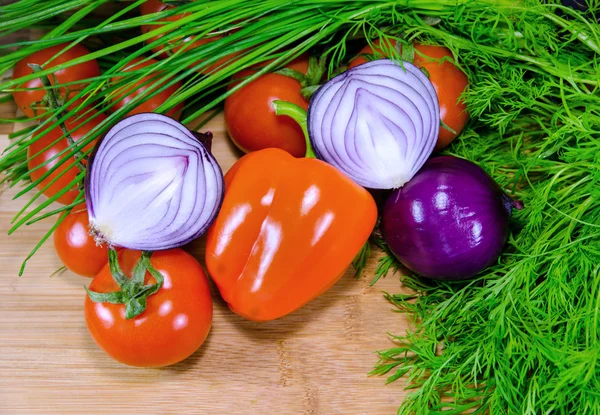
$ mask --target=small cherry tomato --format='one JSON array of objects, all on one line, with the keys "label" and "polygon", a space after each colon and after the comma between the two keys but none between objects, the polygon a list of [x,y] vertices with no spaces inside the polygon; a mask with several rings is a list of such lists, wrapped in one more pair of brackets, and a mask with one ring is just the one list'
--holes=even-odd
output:
[{"label": "small cherry tomato", "polygon": [[[269,73],[262,76],[244,86],[225,99],[224,117],[227,130],[234,143],[244,152],[250,152],[273,147],[282,149],[296,157],[304,157],[306,150],[305,139],[301,128],[295,121],[288,117],[276,115],[270,103],[275,100],[282,100],[291,102],[307,110],[309,104],[301,95],[301,85],[297,80],[287,76],[275,73]],[[308,57],[303,57],[290,63],[287,67],[306,74],[308,67]],[[233,77],[234,81],[249,77],[255,72],[251,70],[243,70]],[[230,87],[236,85],[235,81]]]},{"label": "small cherry tomato", "polygon": [[[85,317],[88,329],[95,342],[112,358],[127,365],[145,367],[158,367],[170,365],[185,359],[200,347],[206,338],[211,327],[213,310],[208,281],[204,271],[196,259],[181,249],[173,249],[164,251],[155,251],[149,261],[164,277],[163,287],[158,292],[148,297],[145,311],[136,317],[129,319],[125,319],[125,304],[95,303],[87,295],[85,301]],[[90,283],[89,290],[100,293],[114,292],[119,289],[107,264]],[[119,254],[119,263],[125,275],[131,277],[134,266],[142,255],[140,251],[122,250]],[[147,272],[145,278],[146,285],[156,283],[155,279]]]},{"label": "small cherry tomato", "polygon": [[[152,51],[156,53],[160,53],[160,57],[164,59],[170,54],[178,51],[182,49],[189,51],[206,44],[223,38],[223,36],[215,34],[204,38],[195,40],[191,37],[186,38],[182,41],[186,44],[183,46],[175,46],[166,50],[162,45],[153,48]],[[146,0],[146,2],[141,4],[140,11],[142,16],[153,13],[159,12],[165,9],[174,7],[157,0]],[[159,21],[163,23],[149,25],[142,25],[141,30],[143,34],[161,27],[165,24],[175,22],[189,15],[189,13],[184,13],[171,16]],[[224,57],[211,64],[206,67],[202,68],[199,72],[203,74],[208,74],[216,70],[233,59],[236,54],[232,54]],[[160,34],[146,40],[146,44],[150,44],[162,38],[166,34]],[[191,68],[203,61],[199,61],[190,65]],[[180,39],[176,39],[168,42],[178,42]]]},{"label": "small cherry tomato", "polygon": [[[55,127],[43,136],[35,140],[28,148],[28,168],[30,172],[31,180],[35,182],[67,156],[58,157],[38,169],[36,168],[54,157],[68,147],[68,141],[66,137],[61,138],[64,134],[60,127]],[[52,173],[40,182],[37,186],[47,197],[51,197],[69,185],[79,173],[78,166],[69,167],[76,159],[72,157],[62,164]],[[96,126],[107,118],[102,114],[98,114],[92,110],[84,109],[86,116],[79,119],[67,120],[65,125],[74,141],[78,141],[82,139]],[[79,194],[77,187],[73,185],[73,188],[62,195],[57,200],[60,204],[71,204]],[[44,191],[44,187],[66,170],[66,172]],[[86,151],[94,147],[96,139],[82,149]],[[95,118],[91,119],[95,114]]]},{"label": "small cherry tomato", "polygon": [[[439,150],[450,144],[464,128],[469,118],[466,105],[458,99],[468,86],[468,77],[450,61],[440,61],[444,58],[453,59],[451,51],[444,47],[415,44],[414,64],[418,67],[425,69],[436,91],[440,107],[440,113],[441,121],[454,130],[456,135],[441,125],[435,150]],[[350,62],[349,68],[353,67],[366,62],[365,57],[359,56]],[[368,44],[358,53],[363,54],[374,54],[373,50]],[[376,52],[381,54],[381,50]]]},{"label": "small cherry tomato", "polygon": [[[135,83],[117,89],[112,96],[111,101],[116,103],[111,110],[116,111],[126,105],[136,97],[147,93],[146,91],[150,88],[154,90],[161,87],[161,84],[154,88],[153,84],[161,79],[161,74],[158,72],[141,78]],[[126,114],[131,115],[147,112],[153,112],[180,88],[182,84],[179,82],[169,87],[145,101]],[[133,59],[121,72],[132,72],[148,66],[156,64],[157,60],[138,57]],[[184,104],[180,103],[164,114],[179,120]],[[118,82],[120,77],[113,77],[112,82]]]},{"label": "small cherry tomato", "polygon": [[55,249],[64,266],[76,274],[87,277],[94,277],[108,261],[108,247],[96,245],[94,238],[89,233],[89,224],[88,213],[84,205],[75,208],[66,216],[55,230],[53,236]]},{"label": "small cherry tomato", "polygon": [[[77,44],[56,58],[52,58],[70,44],[64,43],[38,51],[16,63],[13,71],[12,80],[34,73],[28,64],[39,64],[45,69],[52,68],[88,54],[90,53],[84,46]],[[99,76],[101,72],[98,62],[95,59],[66,68],[57,70],[49,79],[52,84],[56,82],[62,84],[80,81]],[[13,92],[13,97],[18,107],[29,117],[42,114],[47,111],[42,102],[46,92],[42,89],[30,89]],[[71,98],[85,87],[84,83],[78,83],[59,88],[58,92],[63,102]],[[42,82],[37,78],[19,85],[18,88],[43,88]]]}]

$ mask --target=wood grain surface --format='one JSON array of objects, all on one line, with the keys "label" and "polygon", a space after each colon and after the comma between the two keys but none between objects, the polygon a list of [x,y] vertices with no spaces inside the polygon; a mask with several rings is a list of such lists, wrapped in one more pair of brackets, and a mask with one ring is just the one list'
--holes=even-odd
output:
[{"label": "wood grain surface", "polygon": [[[12,218],[25,202],[25,198],[11,200],[17,189],[1,189],[0,201],[0,414],[324,414],[394,414],[405,394],[402,380],[385,386],[385,378],[366,376],[377,360],[375,350],[392,347],[386,332],[401,333],[409,326],[406,316],[391,311],[392,307],[382,296],[381,291],[400,292],[402,288],[397,275],[391,275],[369,288],[369,282],[376,266],[376,258],[372,259],[366,275],[356,281],[350,271],[329,291],[300,310],[280,320],[260,324],[247,321],[230,312],[212,285],[215,311],[212,330],[206,342],[193,356],[177,365],[161,369],[129,368],[113,361],[96,346],[87,331],[83,316],[84,285],[90,280],[67,272],[50,277],[61,265],[50,240],[29,263],[24,276],[16,276],[22,260],[51,225],[54,219],[45,220],[6,236]],[[224,170],[228,169],[239,155],[226,136],[221,116],[217,117],[206,127],[215,135],[213,151]],[[5,149],[12,126],[0,125],[0,149]],[[201,239],[187,248],[202,262],[204,245]],[[16,115],[14,105],[4,104],[0,109],[0,119]]]}]

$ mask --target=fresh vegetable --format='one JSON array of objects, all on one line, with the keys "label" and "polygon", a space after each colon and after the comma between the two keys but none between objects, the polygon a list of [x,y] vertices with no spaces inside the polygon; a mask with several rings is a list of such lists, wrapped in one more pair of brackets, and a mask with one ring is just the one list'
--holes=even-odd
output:
[{"label": "fresh vegetable", "polygon": [[[32,74],[33,70],[28,64],[37,64],[46,69],[65,64],[90,53],[83,45],[77,44],[69,48],[69,42],[58,45],[39,50],[24,58],[15,64],[12,76],[13,80]],[[83,89],[85,82],[81,82],[101,75],[99,65],[95,59],[74,65],[56,70],[50,77],[52,85],[61,84],[69,84],[58,88],[58,94],[63,104],[65,103]],[[19,84],[17,89],[12,92],[15,102],[27,117],[32,117],[46,113],[48,109],[48,104],[45,100],[46,93],[40,80],[36,78]]]},{"label": "fresh vegetable", "polygon": [[[414,65],[420,68],[425,72],[435,89],[439,104],[441,122],[445,124],[440,128],[437,142],[434,151],[438,151],[450,144],[463,130],[469,118],[465,103],[461,100],[461,96],[465,91],[468,85],[468,77],[452,63],[454,59],[450,50],[442,46],[424,45],[417,43],[414,46]],[[349,69],[364,63],[368,60],[363,55],[369,55],[380,58],[385,56],[379,45],[380,41],[375,41],[376,51],[369,45],[365,46],[359,53],[357,57],[350,62]]]},{"label": "fresh vegetable", "polygon": [[[114,104],[112,110],[117,111],[138,97],[142,97],[151,91],[164,88],[166,81],[159,70],[141,78],[135,83],[117,89],[111,97],[111,100]],[[169,97],[177,92],[182,86],[181,82],[177,82],[170,86],[143,102],[135,106],[127,115],[131,115],[148,112],[153,112],[165,102]],[[144,68],[157,65],[158,61],[150,58],[144,58],[141,57],[132,59],[122,72],[134,72]],[[182,102],[169,110],[164,114],[178,120],[185,104]],[[118,82],[122,77],[113,77],[112,82]]]},{"label": "fresh vegetable", "polygon": [[[69,146],[68,140],[60,127],[56,126],[42,129],[37,135],[27,149],[27,163],[31,180],[35,182],[41,180],[36,187],[48,197],[52,197],[57,194],[62,193],[56,201],[63,204],[71,204],[80,193],[77,183],[77,177],[82,173],[76,161],[80,160],[83,164],[82,154],[73,155],[65,151]],[[78,118],[69,118],[64,124],[75,143],[85,139],[91,131],[106,119],[105,115],[98,113],[91,109],[84,109],[85,116]],[[93,140],[81,148],[80,152],[90,152],[95,144]]]},{"label": "fresh vegetable", "polygon": [[[277,73],[268,73],[249,83],[241,88],[225,99],[225,107],[224,114],[226,127],[229,135],[235,144],[244,152],[250,152],[272,147],[282,149],[297,157],[303,157],[306,151],[305,139],[302,130],[296,122],[290,118],[277,116],[271,104],[275,100],[281,100],[293,103],[305,109],[308,109],[308,101],[302,97],[301,92],[302,86],[299,81],[289,76]],[[308,57],[303,57],[292,62],[286,67],[304,74],[308,71]],[[233,77],[235,82],[230,87],[237,85],[241,80],[254,74],[255,70],[248,69],[240,72]]]},{"label": "fresh vegetable", "polygon": [[[107,264],[92,281],[88,289],[100,300],[107,300],[107,297],[121,288],[122,292],[113,302],[131,301],[130,294],[144,284],[155,292],[144,300],[146,308],[139,316],[127,318],[126,305],[107,302],[95,302],[87,295],[85,301],[85,318],[89,332],[96,343],[112,358],[122,363],[133,366],[156,367],[172,365],[188,357],[201,346],[210,331],[212,319],[212,303],[207,278],[200,264],[190,255],[180,249],[154,252],[148,261],[148,255],[136,251],[124,250],[119,253],[118,263],[121,269],[112,271]],[[122,269],[122,274],[116,278],[124,284],[120,287],[113,277],[113,272],[118,274]],[[164,280],[157,289],[158,282],[156,278],[162,276]]]},{"label": "fresh vegetable", "polygon": [[307,121],[310,139],[317,156],[338,168],[360,185],[375,189],[394,189],[402,186],[414,176],[432,152],[438,135],[439,127],[439,109],[434,88],[423,72],[408,62],[403,62],[404,68],[388,59],[369,62],[342,73],[324,84],[311,99]]},{"label": "fresh vegetable", "polygon": [[84,205],[76,207],[71,213],[66,214],[54,232],[53,238],[55,250],[60,259],[66,268],[75,273],[87,277],[93,277],[108,263],[108,250],[106,246],[98,246],[89,232],[89,224],[88,213]]},{"label": "fresh vegetable", "polygon": [[202,143],[186,127],[174,120],[161,114],[145,113],[131,116],[120,122],[109,131],[96,149],[88,165],[85,184],[86,200],[92,231],[98,243],[106,243],[110,246],[149,250],[168,249],[186,244],[204,233],[215,218],[223,198],[223,175],[218,163]]},{"label": "fresh vegetable", "polygon": [[498,260],[507,236],[509,219],[513,209],[521,209],[523,203],[512,201],[482,169],[472,162],[452,156],[440,156],[428,160],[420,171],[403,187],[394,191],[385,204],[381,219],[381,229],[385,240],[393,253],[408,268],[425,277],[450,280],[470,278]]},{"label": "fresh vegetable", "polygon": [[[371,195],[339,171],[325,162],[311,158],[296,159],[283,150],[272,148],[250,153],[238,160],[225,176],[226,190],[222,208],[215,222],[208,232],[206,251],[206,263],[209,274],[216,283],[223,298],[234,312],[250,320],[261,321],[277,319],[294,311],[326,291],[339,280],[369,237],[377,218],[377,208]],[[286,107],[279,100],[275,109]]]},{"label": "fresh vegetable", "polygon": [[[183,39],[179,38],[171,39],[158,46],[153,47],[153,52],[158,53],[161,58],[166,58],[170,55],[177,53],[189,52],[215,41],[222,39],[224,35],[215,33],[204,36],[200,36],[196,33]],[[198,69],[201,74],[209,74],[219,69],[228,64],[234,59],[238,52],[220,58],[213,63],[206,64],[203,60],[199,60],[190,65],[190,68]],[[143,16],[171,9],[173,7],[158,0],[146,0],[140,7],[140,11]],[[142,33],[147,33],[162,27],[166,24],[179,21],[189,15],[189,13],[182,13],[168,16],[154,24],[141,26]],[[169,33],[162,33],[152,37],[145,42],[150,45],[160,40]]]},{"label": "fresh vegetable", "polygon": [[[103,0],[86,3],[57,0],[22,0],[2,7],[2,39],[24,27],[49,26],[60,19],[60,27],[46,35],[45,41],[7,44],[1,59],[3,69],[51,42],[111,40],[94,52],[107,71],[122,67],[121,56],[143,48],[145,39],[131,36],[143,21],[162,20],[170,13],[191,12],[193,17],[172,22],[157,46],[180,42],[194,33],[217,33],[229,25],[243,28],[230,36],[193,50],[200,58],[225,56],[241,49],[248,51],[219,72],[206,77],[191,75],[183,92],[169,99],[172,103],[193,96],[199,103],[183,122],[190,123],[198,116],[218,107],[225,97],[216,93],[235,72],[274,58],[285,63],[311,48],[329,51],[329,75],[353,55],[348,39],[358,36],[381,38],[382,43],[398,37],[446,46],[452,50],[470,81],[465,98],[472,120],[450,151],[486,167],[496,182],[525,201],[528,208],[513,215],[506,252],[476,280],[461,283],[402,277],[403,293],[387,296],[402,312],[391,349],[380,351],[381,359],[374,374],[388,374],[388,382],[399,381],[408,391],[398,411],[403,414],[422,413],[534,414],[541,413],[584,414],[598,407],[596,354],[597,322],[595,311],[600,288],[596,271],[600,258],[600,196],[598,192],[598,146],[600,130],[598,82],[600,26],[596,22],[598,6],[589,2],[589,12],[584,14],[553,1],[429,1],[413,0],[400,4],[383,0],[271,1],[180,1],[178,9],[142,19],[129,13],[138,2],[111,2],[124,8],[103,19],[85,13],[107,4]],[[0,169],[15,187],[27,182],[28,174],[21,174],[31,130],[16,130],[9,149],[0,157]],[[25,224],[59,213],[57,208],[41,204],[18,213],[10,232],[16,232]],[[166,75],[181,74],[195,58],[173,54],[167,63]],[[90,82],[97,96],[106,96],[105,77]],[[21,81],[6,79],[0,81],[0,91],[9,92]],[[114,125],[120,118],[111,113],[107,125]],[[405,332],[407,321],[413,325]]]}]

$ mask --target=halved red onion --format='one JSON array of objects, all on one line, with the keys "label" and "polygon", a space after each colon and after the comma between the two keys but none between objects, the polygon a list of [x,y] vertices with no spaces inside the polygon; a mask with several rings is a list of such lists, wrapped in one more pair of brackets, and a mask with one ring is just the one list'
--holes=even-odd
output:
[{"label": "halved red onion", "polygon": [[223,174],[217,162],[203,144],[183,125],[167,116],[151,113],[143,113],[126,118],[111,128],[96,148],[88,163],[85,185],[86,200],[92,232],[98,241],[112,246],[152,251],[167,249],[183,245],[198,237],[206,231],[215,218],[223,200],[224,184]]},{"label": "halved red onion", "polygon": [[368,62],[353,68],[333,78],[321,87],[310,101],[307,120],[310,140],[317,156],[338,168],[360,185],[374,189],[392,189],[401,187],[413,177],[433,152],[440,126],[440,111],[435,89],[425,74],[418,67],[403,61],[403,66],[388,59]]}]

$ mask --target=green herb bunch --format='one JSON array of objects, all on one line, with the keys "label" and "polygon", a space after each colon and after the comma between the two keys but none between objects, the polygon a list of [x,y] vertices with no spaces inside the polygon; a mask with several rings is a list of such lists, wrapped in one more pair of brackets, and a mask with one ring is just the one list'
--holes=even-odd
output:
[{"label": "green herb bunch", "polygon": [[[393,338],[398,347],[379,352],[381,359],[373,374],[389,373],[389,382],[408,374],[408,386],[413,390],[398,413],[450,413],[581,414],[600,412],[599,326],[600,300],[600,193],[597,186],[600,179],[600,111],[598,51],[599,30],[592,13],[587,17],[556,6],[530,4],[525,9],[486,14],[460,13],[431,27],[415,27],[408,32],[442,42],[452,47],[470,78],[470,86],[465,98],[471,116],[476,120],[448,152],[473,160],[482,166],[508,191],[524,201],[526,208],[513,217],[513,228],[505,252],[498,263],[470,282],[456,283],[426,281],[415,277],[405,278],[403,283],[415,292],[409,295],[386,295],[402,311],[412,315],[414,330]],[[573,20],[563,20],[556,12],[567,14]]]},{"label": "green herb bunch", "polygon": [[[205,119],[236,88],[224,89],[231,75],[244,68],[273,59],[252,77],[270,71],[311,49],[327,57],[331,74],[353,57],[364,43],[379,39],[390,54],[395,54],[394,41],[442,44],[453,50],[456,62],[469,76],[470,86],[464,97],[473,121],[446,152],[473,160],[487,170],[508,192],[524,201],[526,208],[515,215],[506,249],[498,263],[471,281],[456,283],[427,281],[411,275],[401,279],[414,292],[409,295],[386,294],[389,300],[412,318],[415,327],[408,333],[393,337],[395,347],[378,353],[381,359],[373,374],[388,374],[389,382],[402,378],[411,391],[398,413],[584,414],[600,412],[599,380],[600,246],[600,104],[600,32],[596,18],[600,3],[590,0],[587,12],[577,12],[554,1],[483,0],[319,1],[260,0],[249,2],[234,0],[179,2],[177,8],[145,16],[136,13],[142,0],[117,2],[121,7],[117,13],[100,14],[107,0],[23,0],[0,8],[0,37],[34,25],[48,31],[42,40],[0,46],[0,73],[9,70],[18,60],[36,50],[65,42],[84,42],[93,53],[68,64],[98,58],[105,73],[91,80],[79,95],[100,112],[110,112],[110,97],[116,89],[159,69],[148,93],[111,115],[80,144],[81,148],[104,132],[134,106],[180,80],[184,86],[159,108],[163,112],[186,100],[184,122],[195,128],[198,117]],[[67,103],[38,126],[18,131],[0,161],[0,169],[12,185],[23,184],[19,197],[39,198],[35,183],[28,183],[26,148],[44,127],[71,117],[86,117],[81,108],[66,110]],[[26,208],[17,216],[12,230],[73,207],[54,208],[51,198],[34,208]],[[168,58],[133,73],[119,72],[132,59],[139,56],[159,58],[152,50],[156,46],[172,50]],[[177,50],[184,38],[200,38],[216,33],[230,34],[193,50]],[[237,57],[206,76],[199,71],[233,52]],[[397,264],[387,252],[377,273],[380,277]],[[24,80],[2,80],[0,91],[10,93]],[[159,24],[166,16],[187,12],[183,19]],[[155,30],[142,35],[140,25],[157,24]],[[75,155],[77,148],[72,146],[64,152]],[[165,36],[147,45],[158,33]],[[121,80],[110,82],[115,73]],[[50,75],[54,68],[40,73]]]}]

